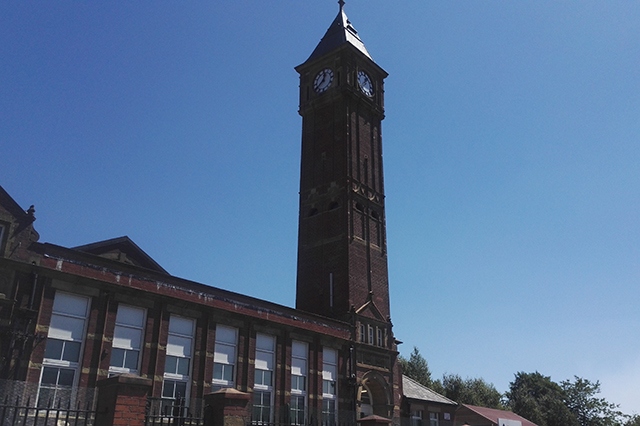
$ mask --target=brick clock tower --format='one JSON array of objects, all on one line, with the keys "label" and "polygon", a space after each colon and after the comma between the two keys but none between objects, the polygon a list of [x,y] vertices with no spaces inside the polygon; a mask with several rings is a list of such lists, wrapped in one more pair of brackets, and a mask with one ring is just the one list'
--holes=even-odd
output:
[{"label": "brick clock tower", "polygon": [[396,364],[397,351],[390,319],[381,125],[384,115],[383,83],[388,74],[375,63],[344,12],[344,2],[339,0],[339,13],[309,58],[295,69],[300,75],[300,103],[299,112],[302,117],[302,140],[296,308],[351,323],[353,327],[352,343],[341,369],[345,384],[339,386],[342,392],[342,409],[356,412],[359,418],[374,414],[386,418],[398,419],[401,382]]}]

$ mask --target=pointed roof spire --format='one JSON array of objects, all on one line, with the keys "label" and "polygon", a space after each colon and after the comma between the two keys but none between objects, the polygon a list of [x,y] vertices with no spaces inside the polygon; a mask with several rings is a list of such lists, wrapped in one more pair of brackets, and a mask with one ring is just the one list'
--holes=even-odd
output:
[{"label": "pointed roof spire", "polygon": [[347,17],[344,11],[344,0],[338,0],[340,8],[339,12],[322,39],[306,62],[317,58],[337,48],[343,44],[348,43],[352,45],[367,57],[372,60],[372,59],[362,41],[359,37],[357,32]]}]

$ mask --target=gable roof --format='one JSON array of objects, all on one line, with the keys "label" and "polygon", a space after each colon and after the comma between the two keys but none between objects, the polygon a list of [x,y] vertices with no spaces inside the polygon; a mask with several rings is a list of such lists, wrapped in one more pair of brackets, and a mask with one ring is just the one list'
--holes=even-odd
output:
[{"label": "gable roof", "polygon": [[27,221],[30,223],[36,219],[33,215],[34,210],[32,205],[28,211],[23,210],[20,206],[6,191],[1,185],[0,187],[0,206],[4,207],[4,209],[12,215],[18,220]]},{"label": "gable roof", "polygon": [[427,387],[404,375],[402,376],[403,392],[404,396],[410,399],[431,402],[445,404],[454,406],[458,405],[456,402],[451,400]]},{"label": "gable roof", "polygon": [[375,303],[372,298],[372,292],[369,292],[368,298],[366,302],[360,307],[354,311],[358,314],[361,315],[368,311],[372,314],[374,318],[382,321],[386,320]]},{"label": "gable roof", "polygon": [[127,236],[120,237],[79,246],[71,248],[75,250],[132,265],[141,267],[165,274],[169,273],[163,268],[137,245]]},{"label": "gable roof", "polygon": [[525,418],[514,413],[510,411],[496,409],[484,407],[475,406],[466,404],[461,404],[459,411],[464,408],[490,421],[494,424],[501,426],[498,422],[499,419],[517,421],[521,422],[522,426],[537,426],[536,424],[530,421]]},{"label": "gable roof", "polygon": [[[32,205],[25,211],[6,191],[1,185],[0,187],[0,219],[4,222],[9,222],[9,228],[6,232],[0,229],[0,256],[7,256],[17,258],[22,257],[19,253],[31,243],[39,240],[40,236],[33,226],[35,219],[35,207]],[[9,252],[7,243],[11,238],[13,247]],[[11,233],[9,236],[9,229]],[[27,257],[22,260],[29,258]]]}]

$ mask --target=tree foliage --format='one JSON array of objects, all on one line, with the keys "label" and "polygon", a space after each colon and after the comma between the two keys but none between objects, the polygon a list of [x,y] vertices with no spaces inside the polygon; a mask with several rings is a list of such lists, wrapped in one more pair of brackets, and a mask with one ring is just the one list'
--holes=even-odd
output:
[{"label": "tree foliage", "polygon": [[568,380],[562,381],[560,385],[564,392],[566,406],[572,412],[580,426],[615,426],[622,425],[625,417],[618,409],[618,405],[610,403],[603,398],[599,398],[595,395],[600,393],[600,384],[598,381],[594,382],[575,376],[573,382]]},{"label": "tree foliage", "polygon": [[539,426],[578,426],[576,419],[565,404],[564,390],[548,377],[537,372],[533,373],[518,372],[515,376],[515,380],[510,383],[510,388],[505,394],[507,405],[512,411],[526,418]]},{"label": "tree foliage", "polygon": [[628,416],[628,418],[624,425],[625,426],[640,426],[640,415],[638,414],[633,414],[635,415]]},{"label": "tree foliage", "polygon": [[462,379],[462,377],[456,374],[444,374],[442,380],[434,382],[434,390],[450,399],[462,404],[467,404],[500,409],[504,408],[501,401],[502,397],[501,393],[490,383],[481,378],[470,378]]},{"label": "tree foliage", "polygon": [[413,351],[408,360],[401,356],[398,358],[404,374],[424,386],[431,388],[433,384],[432,382],[431,373],[426,360],[420,353],[417,347],[414,346]]},{"label": "tree foliage", "polygon": [[548,377],[537,372],[533,373],[518,372],[510,385],[510,389],[505,395],[509,408],[518,414],[541,426],[621,426],[627,416],[620,412],[617,405],[608,402],[603,398],[595,397],[600,391],[600,382],[593,382],[576,376],[573,381],[566,380],[558,384],[554,382]]},{"label": "tree foliage", "polygon": [[413,350],[408,360],[400,355],[399,360],[404,374],[419,383],[457,402],[493,408],[503,408],[501,402],[502,396],[492,384],[486,382],[480,378],[472,378],[462,379],[459,375],[449,374],[443,375],[442,381],[438,380],[432,380],[431,373],[426,360],[420,353],[417,347],[414,346]]}]

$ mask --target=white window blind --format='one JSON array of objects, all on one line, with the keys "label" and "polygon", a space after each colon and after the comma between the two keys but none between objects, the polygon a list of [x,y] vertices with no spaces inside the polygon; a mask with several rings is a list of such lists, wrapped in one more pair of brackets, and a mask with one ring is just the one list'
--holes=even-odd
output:
[{"label": "white window blind", "polygon": [[215,388],[229,387],[233,386],[234,382],[238,332],[236,328],[220,325],[216,326],[216,333],[214,355],[214,362],[213,383]]},{"label": "white window blind", "polygon": [[145,310],[141,308],[120,304],[118,308],[112,346],[110,369],[110,374],[125,373],[137,373],[142,349],[145,315]]}]

